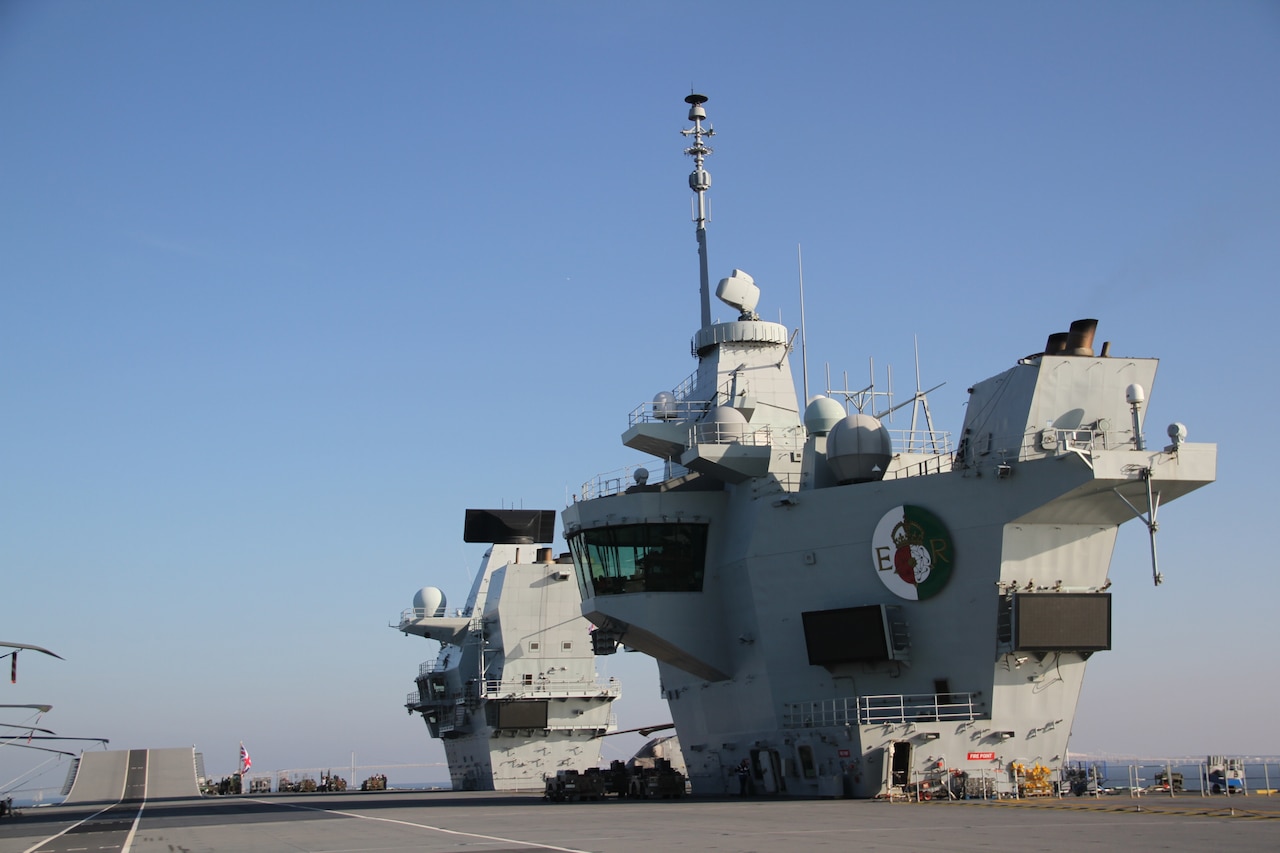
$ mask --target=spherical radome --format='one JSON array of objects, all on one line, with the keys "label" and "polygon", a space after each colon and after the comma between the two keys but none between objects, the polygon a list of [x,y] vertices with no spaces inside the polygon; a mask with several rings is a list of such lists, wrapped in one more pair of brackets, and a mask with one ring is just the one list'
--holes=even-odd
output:
[{"label": "spherical radome", "polygon": [[734,443],[742,440],[749,431],[747,419],[740,410],[727,406],[717,406],[712,408],[705,419],[697,427],[697,438],[701,443],[715,444]]},{"label": "spherical radome", "polygon": [[414,594],[413,601],[414,610],[426,617],[438,617],[444,615],[447,602],[443,591],[435,587],[424,587]]},{"label": "spherical radome", "polygon": [[866,414],[853,414],[841,420],[831,428],[827,442],[827,461],[838,481],[843,484],[881,480],[892,457],[892,442],[888,431],[878,419]]},{"label": "spherical radome", "polygon": [[843,406],[835,400],[825,396],[819,395],[813,398],[806,407],[804,418],[804,422],[809,433],[816,435],[827,435],[835,425],[845,417],[845,412]]},{"label": "spherical radome", "polygon": [[675,395],[668,391],[662,391],[654,396],[652,404],[654,419],[662,421],[667,421],[677,419],[678,415],[677,410],[677,401]]}]

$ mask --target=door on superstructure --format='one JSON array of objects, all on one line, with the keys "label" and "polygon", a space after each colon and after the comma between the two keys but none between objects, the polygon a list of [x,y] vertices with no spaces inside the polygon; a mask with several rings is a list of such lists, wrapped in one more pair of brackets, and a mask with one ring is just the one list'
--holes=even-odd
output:
[{"label": "door on superstructure", "polygon": [[910,783],[911,761],[911,743],[906,741],[898,741],[890,744],[889,777],[889,787],[904,788]]},{"label": "door on superstructure", "polygon": [[785,783],[782,772],[780,755],[776,750],[768,749],[751,750],[752,764],[759,780],[761,789],[764,793],[775,794],[785,790]]}]

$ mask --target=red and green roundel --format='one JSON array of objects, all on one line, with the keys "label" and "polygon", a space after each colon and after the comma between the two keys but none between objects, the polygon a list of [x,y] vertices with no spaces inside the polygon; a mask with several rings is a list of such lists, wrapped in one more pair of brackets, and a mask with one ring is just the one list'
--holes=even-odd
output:
[{"label": "red and green roundel", "polygon": [[877,574],[888,589],[901,598],[912,600],[924,600],[940,592],[950,577],[954,560],[954,546],[948,530],[936,516],[921,507],[905,505],[889,510],[877,524],[872,541],[873,561]]}]

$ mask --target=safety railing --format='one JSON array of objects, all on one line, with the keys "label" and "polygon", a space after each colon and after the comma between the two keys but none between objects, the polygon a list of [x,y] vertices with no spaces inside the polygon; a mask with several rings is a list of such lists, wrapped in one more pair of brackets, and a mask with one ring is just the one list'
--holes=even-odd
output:
[{"label": "safety railing", "polygon": [[639,405],[628,414],[628,426],[634,426],[641,423],[661,423],[685,421],[699,417],[712,408],[715,402],[706,400],[666,399],[652,401]]},{"label": "safety railing", "polygon": [[894,479],[942,473],[952,470],[954,456],[948,455],[929,456],[903,464],[900,458],[896,467],[892,467],[885,473],[885,479]]},{"label": "safety railing", "polygon": [[1076,454],[1088,463],[1100,451],[1134,445],[1132,430],[1114,430],[1107,427],[1090,424],[1075,428],[1031,428],[1019,434],[994,435],[984,434],[963,443],[956,454],[958,467],[978,465],[983,458],[1012,461]]},{"label": "safety railing", "polygon": [[922,430],[890,430],[888,432],[893,444],[894,451],[899,453],[926,454],[932,454],[938,456],[949,456],[953,452],[950,431]]},{"label": "safety railing", "polygon": [[949,693],[945,694],[895,694],[858,696],[858,723],[865,725],[892,723],[946,721],[971,721],[979,718],[980,710],[974,693]]},{"label": "safety railing", "polygon": [[696,372],[685,379],[671,392],[663,394],[651,401],[639,405],[629,413],[629,427],[640,423],[673,422],[696,419],[714,407],[721,405],[730,405],[735,397],[735,390],[745,391],[748,386],[744,382],[740,386],[731,378],[724,381],[716,390],[714,399],[690,399],[697,385],[698,376]]},{"label": "safety railing", "polygon": [[[426,618],[438,618],[426,613],[426,608],[410,608],[402,611],[398,621],[390,623],[390,627],[398,628]],[[483,630],[483,621],[479,616],[471,620],[467,630],[477,632]],[[455,611],[455,615],[450,617],[438,617],[441,618],[464,618],[462,611]]]},{"label": "safety railing", "polygon": [[638,482],[636,475],[637,470],[642,468],[648,473],[644,478],[646,483],[652,485],[662,482],[666,479],[681,476],[688,473],[687,469],[678,465],[670,465],[670,475],[665,477],[663,470],[667,465],[658,459],[648,463],[635,463],[600,474],[583,484],[580,492],[574,499],[584,501],[622,493]]},{"label": "safety railing", "polygon": [[975,694],[966,693],[906,695],[902,694],[831,698],[806,702],[786,703],[783,709],[783,728],[809,728],[856,725],[874,725],[892,723],[947,721],[970,721],[980,718],[981,710]]},{"label": "safety railing", "polygon": [[802,702],[786,703],[783,708],[782,727],[792,729],[857,725],[857,697],[840,697],[836,698]]},{"label": "safety railing", "polygon": [[537,698],[576,698],[602,696],[618,697],[621,691],[620,685],[614,679],[607,682],[599,682],[592,680],[566,681],[535,678],[532,682],[509,680],[485,680],[482,697],[488,699],[497,698],[514,699]]},{"label": "safety railing", "polygon": [[767,425],[753,430],[745,423],[704,422],[690,426],[686,446],[691,447],[697,444],[737,444],[745,446],[771,446],[773,442],[773,430]]}]

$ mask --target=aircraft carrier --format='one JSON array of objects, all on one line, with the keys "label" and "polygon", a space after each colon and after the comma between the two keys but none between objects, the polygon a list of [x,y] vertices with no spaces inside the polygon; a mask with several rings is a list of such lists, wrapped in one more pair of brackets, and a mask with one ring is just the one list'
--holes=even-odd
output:
[{"label": "aircraft carrier", "polygon": [[[1280,847],[1280,798],[1243,795],[1021,798],[1041,770],[1059,772],[1087,659],[1110,646],[1110,555],[1119,523],[1137,518],[1152,532],[1152,579],[1161,580],[1154,549],[1157,507],[1215,479],[1216,447],[1186,442],[1186,427],[1171,425],[1168,444],[1146,441],[1142,420],[1156,362],[1093,350],[1094,322],[1076,324],[999,375],[975,384],[958,444],[933,434],[892,436],[878,423],[875,394],[824,395],[799,405],[788,365],[789,330],[754,315],[759,290],[740,270],[723,280],[717,295],[742,313],[730,323],[711,323],[705,237],[705,96],[689,97],[702,288],[702,323],[692,339],[697,372],[634,412],[622,441],[658,460],[622,484],[592,482],[562,515],[587,618],[597,625],[595,648],[625,645],[656,657],[691,772],[695,798],[566,803],[501,792],[366,792],[194,797],[188,789],[188,752],[138,750],[85,763],[65,805],[27,809],[0,822],[0,853],[233,851],[562,851],[566,853],[637,853],[666,848],[738,851],[878,849],[972,851],[1135,849],[1273,851]],[[424,595],[407,621],[435,618],[443,602]],[[747,795],[732,796],[740,767],[751,780]],[[974,798],[968,779],[1002,781]],[[410,707],[431,712],[420,691]]]}]

